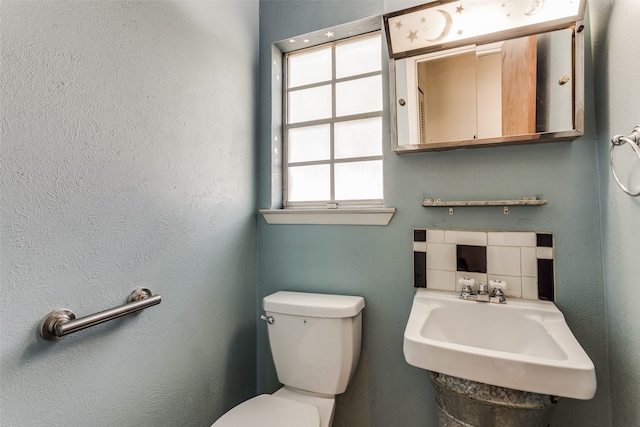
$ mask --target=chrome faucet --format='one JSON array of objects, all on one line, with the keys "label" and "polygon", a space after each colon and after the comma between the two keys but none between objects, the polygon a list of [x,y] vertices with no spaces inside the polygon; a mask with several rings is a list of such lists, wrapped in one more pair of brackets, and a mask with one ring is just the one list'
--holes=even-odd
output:
[{"label": "chrome faucet", "polygon": [[490,302],[489,285],[485,284],[481,282],[481,283],[478,284],[478,289],[477,294],[476,301],[483,302]]},{"label": "chrome faucet", "polygon": [[488,302],[502,304],[506,303],[506,299],[504,294],[504,290],[507,286],[506,282],[499,280],[490,280],[488,284],[480,282],[478,285],[478,291],[474,293],[473,288],[476,282],[473,278],[462,278],[458,280],[461,287],[460,299],[482,302]]}]

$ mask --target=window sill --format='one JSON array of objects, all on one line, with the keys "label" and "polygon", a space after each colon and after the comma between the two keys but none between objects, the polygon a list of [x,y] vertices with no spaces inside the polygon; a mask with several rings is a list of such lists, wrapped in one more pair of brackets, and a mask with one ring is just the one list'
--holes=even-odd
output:
[{"label": "window sill", "polygon": [[396,210],[395,208],[369,208],[365,209],[262,209],[258,212],[262,214],[268,224],[282,224],[331,225],[388,225]]}]

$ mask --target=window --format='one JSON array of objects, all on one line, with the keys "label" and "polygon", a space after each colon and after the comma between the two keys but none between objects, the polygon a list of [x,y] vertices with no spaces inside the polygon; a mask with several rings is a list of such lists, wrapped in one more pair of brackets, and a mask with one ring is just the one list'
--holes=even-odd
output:
[{"label": "window", "polygon": [[382,134],[383,94],[381,64],[381,38],[380,31],[288,53],[285,58],[284,119],[283,127],[284,145],[284,203],[286,207],[314,207],[331,208],[361,206],[383,206]]},{"label": "window", "polygon": [[381,16],[372,17],[285,39],[272,44],[271,61],[271,181],[270,208],[259,209],[267,224],[387,225],[396,212],[394,208],[383,206],[383,136],[389,133],[388,113],[383,111],[383,98],[390,96],[386,90],[388,79],[382,70],[386,64],[382,50]]}]

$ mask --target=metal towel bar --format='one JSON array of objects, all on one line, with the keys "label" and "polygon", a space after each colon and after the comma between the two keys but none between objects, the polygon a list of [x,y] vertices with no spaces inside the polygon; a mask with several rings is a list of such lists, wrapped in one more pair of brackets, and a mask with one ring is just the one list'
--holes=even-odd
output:
[{"label": "metal towel bar", "polygon": [[125,315],[140,311],[154,305],[160,304],[161,300],[161,295],[152,295],[150,290],[145,288],[138,288],[131,293],[128,299],[128,303],[121,306],[106,310],[77,319],[75,315],[71,310],[65,309],[56,310],[47,315],[41,324],[40,329],[40,335],[47,340],[55,340],[74,332],[112,320]]}]

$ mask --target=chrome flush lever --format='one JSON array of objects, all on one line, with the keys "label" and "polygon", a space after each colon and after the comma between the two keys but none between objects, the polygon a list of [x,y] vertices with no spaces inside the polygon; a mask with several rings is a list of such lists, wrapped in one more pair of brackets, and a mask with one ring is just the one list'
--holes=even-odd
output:
[{"label": "chrome flush lever", "polygon": [[275,320],[273,316],[262,315],[261,314],[260,319],[268,323],[269,324],[274,324],[275,322]]}]

